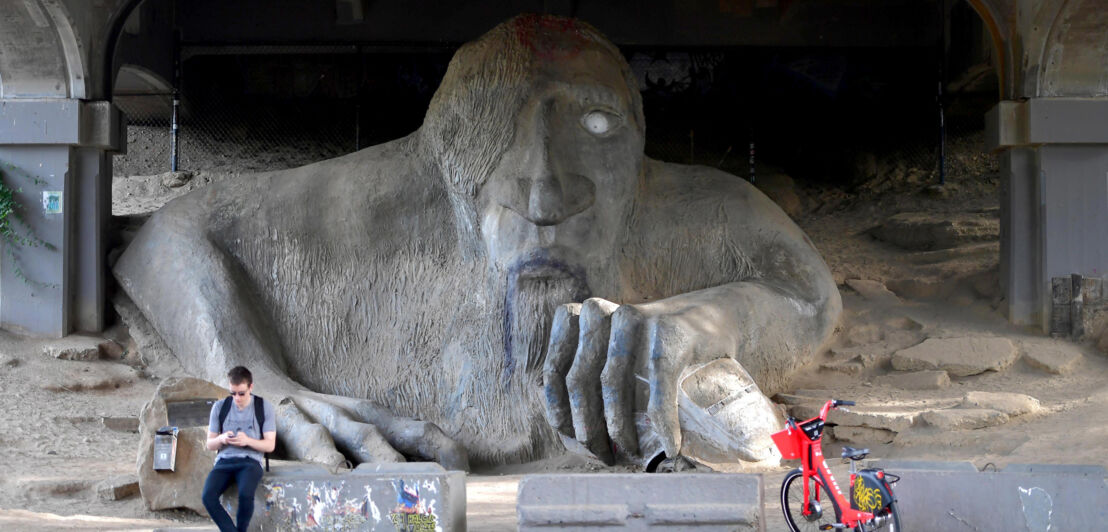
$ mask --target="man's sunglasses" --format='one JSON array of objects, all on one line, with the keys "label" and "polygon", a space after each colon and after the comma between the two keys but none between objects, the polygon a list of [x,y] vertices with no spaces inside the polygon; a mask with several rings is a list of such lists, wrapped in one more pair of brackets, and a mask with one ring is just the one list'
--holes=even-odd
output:
[{"label": "man's sunglasses", "polygon": [[231,396],[244,396],[248,394],[250,392],[246,391],[237,392],[235,391],[231,391],[229,392]]}]

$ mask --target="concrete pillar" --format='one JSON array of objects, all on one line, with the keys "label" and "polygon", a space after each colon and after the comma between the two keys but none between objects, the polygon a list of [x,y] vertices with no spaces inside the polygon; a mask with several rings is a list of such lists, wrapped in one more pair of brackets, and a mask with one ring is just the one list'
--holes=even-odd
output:
[{"label": "concrete pillar", "polygon": [[[0,99],[0,180],[14,192],[24,224],[13,224],[21,235],[32,235],[45,245],[15,245],[0,241],[3,252],[0,262],[0,327],[24,334],[60,338],[74,330],[95,332],[103,329],[105,316],[106,253],[104,236],[110,216],[111,165],[107,153],[122,146],[121,114],[108,102],[92,102],[74,99]],[[47,198],[56,194],[59,201],[49,206]]]},{"label": "concrete pillar", "polygon": [[1000,212],[1001,218],[1000,231],[1000,279],[1004,292],[1007,296],[1008,316],[1015,323],[1026,324],[1037,323],[1039,309],[1034,288],[1040,266],[1034,258],[1039,256],[1037,235],[1039,222],[1038,215],[1038,177],[1034,163],[1035,151],[1027,148],[1010,148],[1000,155],[1001,189]]},{"label": "concrete pillar", "polygon": [[1035,98],[1023,101],[1003,101],[987,115],[987,140],[991,149],[1001,151],[1002,197],[1001,276],[1008,302],[1009,319],[1014,323],[1050,330],[1051,278],[1075,274],[1102,278],[1108,271],[1108,170],[1108,98],[1096,98]]}]

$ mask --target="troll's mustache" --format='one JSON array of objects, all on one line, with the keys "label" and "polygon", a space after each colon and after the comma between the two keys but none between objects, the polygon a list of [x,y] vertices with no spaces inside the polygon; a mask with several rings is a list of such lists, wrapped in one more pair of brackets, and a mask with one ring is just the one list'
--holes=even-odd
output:
[{"label": "troll's mustache", "polygon": [[515,371],[516,367],[522,365],[526,375],[540,375],[545,356],[552,319],[557,306],[565,303],[580,302],[589,297],[590,293],[583,268],[574,266],[542,254],[536,254],[519,259],[511,265],[507,274],[504,307],[504,350],[505,362],[502,382],[507,383]]}]

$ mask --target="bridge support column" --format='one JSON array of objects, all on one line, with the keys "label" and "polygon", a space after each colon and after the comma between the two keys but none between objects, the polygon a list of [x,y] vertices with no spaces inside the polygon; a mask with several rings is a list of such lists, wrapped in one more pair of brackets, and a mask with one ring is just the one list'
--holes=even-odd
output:
[{"label": "bridge support column", "polygon": [[1001,280],[1006,294],[1010,322],[1049,331],[1051,300],[1051,278],[1075,273],[1095,277],[1108,276],[1108,126],[1108,98],[1034,98],[1023,101],[1003,101],[987,115],[987,140],[991,149],[1001,151]]},{"label": "bridge support column", "polygon": [[20,206],[16,211],[22,223],[12,220],[13,231],[34,241],[23,245],[6,240],[0,242],[0,328],[37,336],[61,337],[74,330],[95,332],[103,329],[105,317],[106,249],[105,234],[110,217],[111,163],[108,153],[124,146],[121,135],[121,113],[108,102],[71,99],[1,99],[0,104],[0,178]]}]

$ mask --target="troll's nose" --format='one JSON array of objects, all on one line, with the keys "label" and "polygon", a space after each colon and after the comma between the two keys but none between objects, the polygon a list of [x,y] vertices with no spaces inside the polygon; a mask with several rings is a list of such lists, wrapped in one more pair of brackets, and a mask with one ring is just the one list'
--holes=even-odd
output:
[{"label": "troll's nose", "polygon": [[524,205],[508,206],[536,225],[543,226],[558,224],[588,208],[595,200],[595,185],[589,178],[575,174],[567,174],[559,176],[548,174],[536,178],[518,180],[519,186],[525,189],[515,196],[522,200],[526,197]]}]

